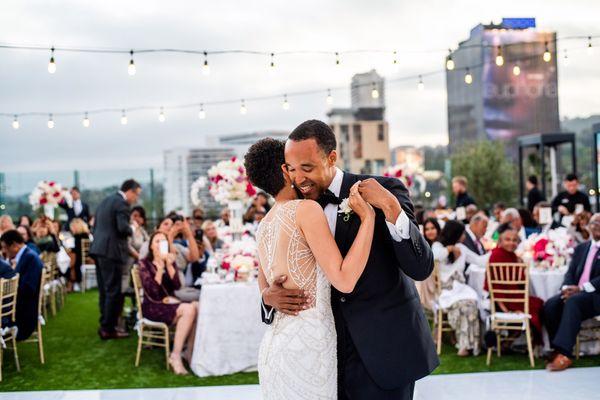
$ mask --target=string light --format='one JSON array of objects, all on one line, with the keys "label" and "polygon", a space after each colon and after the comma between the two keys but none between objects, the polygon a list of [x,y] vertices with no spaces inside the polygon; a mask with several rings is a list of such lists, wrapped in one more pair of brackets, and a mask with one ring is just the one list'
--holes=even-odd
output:
[{"label": "string light", "polygon": [[423,80],[422,75],[419,75],[419,80],[417,86],[418,90],[422,91],[426,88],[425,87]]},{"label": "string light", "polygon": [[290,109],[290,105],[287,98],[287,94],[284,94],[284,100],[282,104],[282,105],[283,110],[287,110],[286,111]]},{"label": "string light", "polygon": [[333,103],[333,98],[330,89],[327,89],[327,93],[326,102],[328,105],[332,105]]},{"label": "string light", "polygon": [[448,49],[449,54],[448,54],[446,62],[446,69],[450,71],[453,70],[454,70],[455,66],[455,62],[454,62],[452,57],[452,53],[451,49]]},{"label": "string light", "polygon": [[335,52],[336,61],[336,65],[340,65],[340,59],[339,52]]},{"label": "string light", "polygon": [[247,109],[245,103],[245,102],[242,98],[241,102],[240,113],[242,115],[246,115],[247,113]]},{"label": "string light", "polygon": [[88,128],[90,125],[90,121],[88,117],[88,113],[86,112],[85,112],[84,118],[82,122],[83,127]]},{"label": "string light", "polygon": [[200,109],[198,113],[198,118],[202,120],[206,118],[206,113],[204,109],[202,103],[200,106]]},{"label": "string light", "polygon": [[49,114],[49,121],[48,119],[47,125],[49,129],[53,129],[55,126],[55,122],[54,122],[52,114]]},{"label": "string light", "polygon": [[53,46],[51,49],[51,57],[48,66],[48,71],[50,74],[54,74],[56,71],[56,65],[54,57],[54,54],[55,50]]},{"label": "string light", "polygon": [[122,111],[122,115],[120,119],[120,121],[122,125],[126,125],[128,123],[128,119],[126,115],[124,108]]},{"label": "string light", "polygon": [[588,42],[587,51],[588,55],[592,55],[593,53],[592,41],[592,37],[590,36],[588,36]]},{"label": "string light", "polygon": [[204,51],[204,58],[205,56],[204,63],[202,69],[203,74],[207,77],[210,73],[210,67],[208,63],[207,53],[208,52]]},{"label": "string light", "polygon": [[470,70],[467,66],[466,71],[466,73],[464,79],[465,83],[470,85],[473,81],[473,78],[470,72]]},{"label": "string light", "polygon": [[161,105],[160,110],[160,112],[158,118],[159,122],[165,122],[166,118],[164,113],[164,109]]},{"label": "string light", "polygon": [[565,66],[569,65],[569,59],[567,51],[567,49],[562,50],[564,51],[564,55],[563,60],[564,58],[564,64]]},{"label": "string light", "polygon": [[497,55],[495,61],[496,65],[499,66],[503,66],[504,64],[504,59],[502,53],[502,48],[503,47],[499,46],[497,48]]},{"label": "string light", "polygon": [[397,55],[397,51],[393,51],[393,65],[394,71],[398,71],[399,67],[399,65]]},{"label": "string light", "polygon": [[275,66],[274,57],[274,53],[271,53],[270,56],[270,67],[273,69]]},{"label": "string light", "polygon": [[130,61],[128,67],[128,73],[130,76],[134,76],[136,73],[136,67],[134,62],[133,55],[134,54],[133,50],[130,50],[130,57],[131,55]]},{"label": "string light", "polygon": [[546,62],[550,62],[552,57],[548,47],[548,42],[545,42],[545,50],[543,54],[543,60]]},{"label": "string light", "polygon": [[514,65],[513,68],[512,73],[513,71],[513,75],[518,76],[520,75],[521,71],[519,64],[518,63]]},{"label": "string light", "polygon": [[12,128],[16,130],[19,129],[20,125],[20,124],[18,120],[18,116],[16,115],[14,115],[14,119],[12,123]]},{"label": "string light", "polygon": [[378,99],[379,97],[379,92],[377,88],[377,86],[375,82],[372,82],[371,98],[372,97],[374,99]]}]

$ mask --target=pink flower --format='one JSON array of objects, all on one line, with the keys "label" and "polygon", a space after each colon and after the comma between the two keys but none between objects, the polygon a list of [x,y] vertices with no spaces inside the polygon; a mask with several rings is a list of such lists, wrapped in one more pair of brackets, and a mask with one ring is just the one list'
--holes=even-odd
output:
[{"label": "pink flower", "polygon": [[51,181],[47,184],[51,187],[53,187],[55,184],[55,182],[53,181]]},{"label": "pink flower", "polygon": [[550,255],[546,252],[546,248],[549,242],[547,238],[541,238],[534,244],[533,249],[535,255],[535,259],[538,260],[543,260],[548,259]]},{"label": "pink flower", "polygon": [[255,195],[257,193],[255,189],[252,185],[253,184],[247,183],[246,189],[246,193],[251,197]]},{"label": "pink flower", "polygon": [[235,162],[237,159],[238,158],[234,156],[231,158],[231,162]]},{"label": "pink flower", "polygon": [[47,204],[48,201],[47,201],[46,197],[41,197],[39,201],[41,205],[43,205]]},{"label": "pink flower", "polygon": [[397,178],[398,178],[402,177],[403,171],[400,169],[396,171],[395,176]]}]

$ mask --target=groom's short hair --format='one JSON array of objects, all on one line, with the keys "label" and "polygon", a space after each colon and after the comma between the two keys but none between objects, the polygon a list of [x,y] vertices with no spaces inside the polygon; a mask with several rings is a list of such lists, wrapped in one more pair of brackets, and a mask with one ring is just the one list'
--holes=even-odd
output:
[{"label": "groom's short hair", "polygon": [[314,139],[321,150],[327,155],[337,148],[337,144],[334,132],[329,125],[319,120],[312,119],[314,120],[308,120],[302,123],[293,130],[289,136],[289,139],[296,142],[310,139]]}]

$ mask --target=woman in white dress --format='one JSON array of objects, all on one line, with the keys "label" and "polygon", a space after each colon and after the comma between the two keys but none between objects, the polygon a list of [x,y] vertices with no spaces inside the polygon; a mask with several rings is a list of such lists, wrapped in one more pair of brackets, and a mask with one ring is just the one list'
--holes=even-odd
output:
[{"label": "woman in white dress", "polygon": [[473,252],[461,243],[465,230],[464,224],[457,221],[448,221],[441,232],[439,240],[433,243],[432,248],[434,259],[438,262],[440,278],[442,283],[442,292],[438,300],[439,306],[448,313],[448,320],[455,333],[457,353],[460,356],[468,356],[470,351],[476,356],[480,351],[480,327],[478,305],[479,299],[476,291],[466,284],[465,269],[467,263],[483,266],[487,265],[489,254],[480,256]]},{"label": "woman in white dress", "polygon": [[245,157],[245,165],[251,182],[274,197],[275,204],[261,222],[256,235],[259,254],[259,284],[262,292],[272,284],[277,276],[286,275],[285,288],[301,290],[309,294],[310,301],[306,309],[294,316],[277,312],[261,343],[258,364],[260,384],[264,399],[337,399],[337,375],[336,334],[330,301],[331,285],[341,292],[351,292],[362,273],[368,260],[372,239],[375,220],[374,210],[361,196],[356,185],[352,187],[348,201],[351,208],[361,219],[361,224],[357,237],[346,257],[342,258],[322,208],[317,202],[310,200],[298,200],[298,196],[287,173],[283,171],[284,159],[284,143],[268,138],[260,141],[251,147]]}]

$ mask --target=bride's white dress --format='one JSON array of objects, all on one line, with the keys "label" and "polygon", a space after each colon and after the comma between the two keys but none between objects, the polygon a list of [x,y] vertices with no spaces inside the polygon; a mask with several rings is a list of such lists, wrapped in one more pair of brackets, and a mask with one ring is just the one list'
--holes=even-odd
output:
[{"label": "bride's white dress", "polygon": [[337,372],[336,335],[330,300],[331,291],[329,282],[317,264],[314,256],[297,224],[296,211],[302,199],[276,204],[261,222],[257,232],[257,239],[260,265],[270,286],[276,277],[282,274],[287,275],[289,281],[311,294],[314,300],[307,310],[300,312],[298,316],[292,316],[281,313],[276,313],[273,323],[268,327],[260,347],[258,363],[259,377],[263,398],[280,400],[307,399],[337,399]]}]

